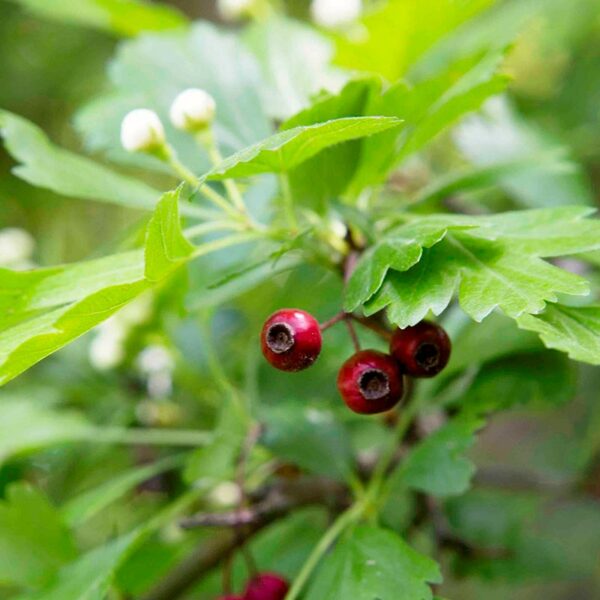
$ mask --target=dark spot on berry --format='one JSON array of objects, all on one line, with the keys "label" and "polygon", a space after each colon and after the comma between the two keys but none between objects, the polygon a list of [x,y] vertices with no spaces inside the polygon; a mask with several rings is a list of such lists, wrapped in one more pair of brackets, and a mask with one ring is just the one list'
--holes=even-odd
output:
[{"label": "dark spot on berry", "polygon": [[389,378],[384,372],[376,369],[372,369],[364,372],[361,376],[359,382],[359,386],[361,393],[366,400],[377,400],[389,394],[390,390]]},{"label": "dark spot on berry", "polygon": [[274,323],[268,330],[266,340],[268,346],[275,354],[281,354],[291,349],[294,345],[295,340],[294,337],[294,333],[291,327],[284,323]]},{"label": "dark spot on berry", "polygon": [[434,368],[438,365],[440,357],[440,351],[436,344],[426,342],[419,345],[415,354],[415,361],[422,367],[427,370]]}]

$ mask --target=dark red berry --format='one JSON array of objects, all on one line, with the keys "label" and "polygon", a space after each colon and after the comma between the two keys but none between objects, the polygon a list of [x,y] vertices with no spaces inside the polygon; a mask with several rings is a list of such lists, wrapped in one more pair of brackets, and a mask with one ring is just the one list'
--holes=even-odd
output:
[{"label": "dark red berry", "polygon": [[274,573],[262,573],[253,578],[248,584],[244,596],[244,600],[284,600],[289,589],[289,585],[286,579],[279,575]]},{"label": "dark red berry", "polygon": [[422,321],[416,325],[405,329],[399,329],[393,334],[390,344],[390,353],[400,364],[403,372],[413,377],[432,377],[436,375],[447,365],[451,350],[451,342],[445,330],[437,324],[427,321]]},{"label": "dark red berry", "polygon": [[341,395],[348,407],[355,412],[362,414],[374,414],[384,412],[390,409],[400,401],[403,393],[403,382],[402,375],[396,362],[391,356],[375,350],[364,350],[356,353],[343,364],[338,375],[337,384]]},{"label": "dark red berry", "polygon": [[313,316],[304,311],[296,309],[283,309],[276,312],[268,318],[263,327],[261,334],[261,340],[262,352],[271,365],[278,369],[285,371],[300,371],[311,366],[319,356],[322,344],[322,338],[319,324]]}]

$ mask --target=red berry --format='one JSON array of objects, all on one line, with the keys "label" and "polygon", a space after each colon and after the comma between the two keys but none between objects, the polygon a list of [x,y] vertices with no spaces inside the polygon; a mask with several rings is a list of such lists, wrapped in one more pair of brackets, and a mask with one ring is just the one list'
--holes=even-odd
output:
[{"label": "red berry", "polygon": [[438,374],[447,365],[451,350],[451,342],[445,330],[437,324],[427,321],[423,321],[414,326],[398,330],[393,334],[390,344],[390,353],[400,364],[403,371],[413,377],[432,377]]},{"label": "red berry", "polygon": [[288,582],[280,575],[273,573],[262,573],[253,578],[248,584],[244,596],[244,600],[284,600],[289,588]]},{"label": "red berry", "polygon": [[296,309],[283,309],[276,312],[266,320],[261,333],[261,340],[262,352],[270,364],[276,368],[285,371],[299,371],[310,367],[320,354],[322,343],[322,338],[319,324],[313,316],[304,311]]},{"label": "red berry", "polygon": [[364,350],[356,353],[343,364],[338,375],[337,384],[341,395],[348,407],[355,412],[362,414],[374,414],[384,412],[390,409],[400,401],[403,393],[403,382],[402,375],[395,360],[391,356],[375,350]]}]

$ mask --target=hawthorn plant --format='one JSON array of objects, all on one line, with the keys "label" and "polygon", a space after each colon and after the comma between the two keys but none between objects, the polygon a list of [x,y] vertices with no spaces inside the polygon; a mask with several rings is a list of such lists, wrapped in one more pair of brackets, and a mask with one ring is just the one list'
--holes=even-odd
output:
[{"label": "hawthorn plant", "polygon": [[[530,530],[543,499],[472,484],[476,466],[467,455],[478,434],[504,410],[537,402],[554,406],[573,397],[575,376],[593,372],[575,364],[600,365],[600,311],[596,290],[600,224],[585,193],[552,203],[531,195],[531,180],[559,188],[574,175],[564,154],[533,144],[511,101],[509,63],[515,39],[537,12],[487,0],[391,0],[379,3],[314,0],[310,11],[290,13],[283,2],[225,0],[217,4],[226,23],[192,22],[172,8],[137,1],[64,3],[55,10],[24,0],[19,2],[41,17],[76,22],[132,38],[119,41],[109,66],[107,88],[76,111],[73,122],[87,153],[62,148],[32,122],[10,111],[0,111],[0,133],[17,177],[33,186],[84,202],[113,204],[136,217],[127,231],[117,223],[102,234],[106,242],[91,258],[66,264],[0,271],[0,415],[0,463],[15,467],[0,474],[5,495],[0,504],[0,597],[38,600],[219,598],[251,600],[440,600],[452,590],[443,582],[473,575],[526,577],[556,571],[557,557],[544,551],[532,567],[530,547],[544,545]],[[501,133],[517,141],[518,152],[507,152]],[[597,444],[591,433],[582,466]]]}]

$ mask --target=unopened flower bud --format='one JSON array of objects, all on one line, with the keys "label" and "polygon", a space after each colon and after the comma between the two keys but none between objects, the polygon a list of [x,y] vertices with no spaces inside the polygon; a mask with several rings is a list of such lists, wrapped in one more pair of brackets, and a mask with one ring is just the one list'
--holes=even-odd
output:
[{"label": "unopened flower bud", "polygon": [[332,29],[344,26],[359,18],[362,12],[362,0],[313,0],[311,7],[311,12],[313,20],[319,25],[323,27]]},{"label": "unopened flower bud", "polygon": [[153,152],[163,147],[165,143],[165,132],[161,121],[157,114],[153,111],[148,109],[135,109],[127,114],[122,121],[121,130],[121,142],[123,147],[130,152]]},{"label": "unopened flower bud", "polygon": [[35,244],[33,237],[25,230],[18,228],[5,228],[0,231],[0,266],[16,267],[28,261],[31,257],[34,250]]},{"label": "unopened flower bud", "polygon": [[216,110],[216,104],[214,98],[204,90],[195,88],[190,88],[180,93],[176,98],[171,106],[170,113],[170,117],[171,121],[176,128],[186,131],[193,132],[201,131],[209,126],[214,119]]}]

